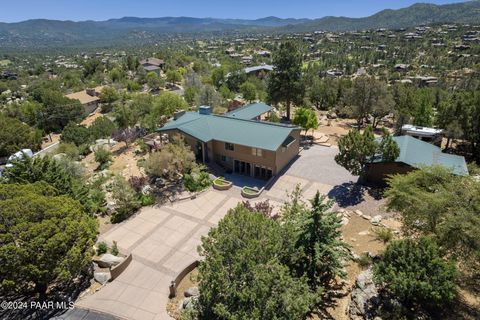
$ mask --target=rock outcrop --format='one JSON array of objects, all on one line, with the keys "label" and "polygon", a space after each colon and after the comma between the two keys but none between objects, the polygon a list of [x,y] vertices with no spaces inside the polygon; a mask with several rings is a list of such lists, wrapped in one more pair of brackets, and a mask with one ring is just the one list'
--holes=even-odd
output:
[{"label": "rock outcrop", "polygon": [[359,274],[357,278],[354,287],[352,288],[351,299],[348,306],[348,314],[350,319],[355,320],[365,319],[368,320],[377,320],[381,319],[376,314],[380,299],[378,290],[373,280],[373,274],[371,268]]}]

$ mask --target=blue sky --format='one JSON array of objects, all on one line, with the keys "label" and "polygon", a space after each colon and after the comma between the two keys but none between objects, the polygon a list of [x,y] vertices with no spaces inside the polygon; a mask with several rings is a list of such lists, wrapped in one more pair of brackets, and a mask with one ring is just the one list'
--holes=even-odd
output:
[{"label": "blue sky", "polygon": [[440,4],[459,2],[464,2],[464,0],[369,0],[233,0],[98,0],[0,0],[0,22],[14,22],[37,18],[65,20],[106,20],[110,18],[118,18],[126,16],[147,17],[179,16],[200,17],[231,18],[242,18],[251,19],[269,16],[301,18],[319,18],[327,15],[357,17],[368,16],[380,10],[388,8],[394,9],[405,7],[417,2],[426,2]]}]

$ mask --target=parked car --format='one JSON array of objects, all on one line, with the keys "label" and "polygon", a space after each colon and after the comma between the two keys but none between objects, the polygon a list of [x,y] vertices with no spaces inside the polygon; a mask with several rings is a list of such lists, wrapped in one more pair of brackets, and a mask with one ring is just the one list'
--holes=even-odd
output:
[{"label": "parked car", "polygon": [[33,153],[31,149],[22,149],[22,150],[17,152],[9,157],[6,165],[4,166],[7,168],[9,168],[13,166],[11,162],[15,161],[16,160],[20,160],[24,159],[25,156],[30,157],[30,158],[33,157]]}]

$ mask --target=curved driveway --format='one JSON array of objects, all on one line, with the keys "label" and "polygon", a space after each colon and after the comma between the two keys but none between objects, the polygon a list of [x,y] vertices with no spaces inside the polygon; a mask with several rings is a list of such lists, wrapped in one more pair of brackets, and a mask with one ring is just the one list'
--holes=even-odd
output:
[{"label": "curved driveway", "polygon": [[[100,237],[100,241],[105,241],[111,245],[116,240],[121,252],[133,254],[133,261],[119,277],[96,293],[79,300],[76,305],[81,308],[96,310],[127,319],[150,320],[148,319],[165,320],[170,319],[166,311],[168,301],[169,285],[179,272],[199,258],[197,250],[202,235],[206,235],[211,227],[216,225],[220,219],[224,217],[228,210],[242,201],[239,188],[235,187],[228,191],[208,190],[193,200],[187,200],[164,206],[143,208],[136,216],[116,226]],[[302,151],[299,158],[289,167],[285,174],[281,175],[270,189],[265,191],[257,201],[268,199],[277,210],[286,198],[286,192],[292,190],[296,184],[301,184],[305,197],[310,199],[317,190],[326,194],[336,185],[355,179],[342,168],[336,165],[333,158],[338,149],[315,146],[308,150]]]}]

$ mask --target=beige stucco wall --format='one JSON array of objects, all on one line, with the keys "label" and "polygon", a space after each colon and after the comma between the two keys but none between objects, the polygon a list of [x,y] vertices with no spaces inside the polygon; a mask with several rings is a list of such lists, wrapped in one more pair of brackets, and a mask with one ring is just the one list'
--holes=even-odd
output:
[{"label": "beige stucco wall", "polygon": [[286,166],[293,158],[297,156],[299,152],[300,142],[300,130],[296,130],[292,131],[291,136],[295,138],[295,141],[287,148],[283,149],[283,147],[281,147],[277,150],[276,165],[277,171],[274,173],[276,174]]},{"label": "beige stucco wall", "polygon": [[[252,148],[247,146],[239,145],[238,144],[234,145],[234,151],[226,150],[225,147],[225,142],[215,140],[213,143],[213,152],[215,156],[215,161],[218,161],[220,156],[223,155],[231,158],[237,160],[243,161],[249,163],[260,165],[271,168],[275,174],[275,165],[276,153],[272,151],[262,150],[262,157],[252,155]],[[233,162],[226,165],[233,167]]]}]

